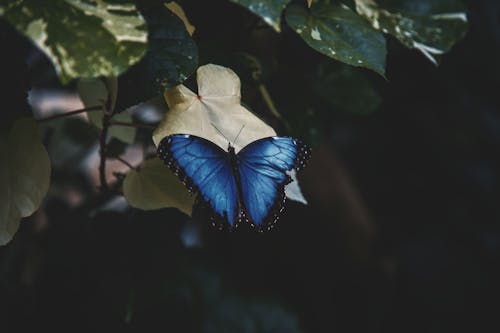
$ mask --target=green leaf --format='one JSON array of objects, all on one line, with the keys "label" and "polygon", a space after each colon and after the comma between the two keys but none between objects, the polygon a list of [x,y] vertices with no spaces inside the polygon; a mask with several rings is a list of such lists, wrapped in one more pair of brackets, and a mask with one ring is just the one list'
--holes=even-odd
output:
[{"label": "green leaf", "polygon": [[314,93],[324,101],[333,107],[337,111],[354,114],[368,114],[374,112],[381,105],[382,100],[371,84],[361,72],[343,64],[330,61],[325,61],[318,66],[317,73],[312,88]]},{"label": "green leaf", "polygon": [[380,0],[376,2],[372,0],[356,0],[356,8],[358,12],[369,20],[374,28],[381,30],[394,36],[407,47],[416,49],[423,53],[430,61],[437,65],[439,61],[439,56],[449,51],[456,42],[465,36],[468,26],[466,13],[462,2],[458,0],[423,0],[419,1],[407,0]]},{"label": "green leaf", "polygon": [[231,0],[231,1],[240,5],[246,8],[262,18],[265,22],[275,29],[278,32],[280,32],[280,26],[281,16],[282,12],[291,0]]},{"label": "green leaf", "polygon": [[20,219],[31,215],[38,209],[49,188],[51,170],[49,157],[40,139],[36,122],[32,119],[23,118],[16,121],[7,138],[0,138],[0,156],[1,160],[0,167],[0,245],[4,245],[12,239],[19,227]]},{"label": "green leaf", "polygon": [[194,203],[194,196],[190,195],[187,189],[180,181],[164,164],[160,159],[154,158],[143,162],[139,171],[131,170],[126,176],[123,185],[123,193],[129,204],[134,207],[145,210],[151,210],[169,207],[174,207],[191,216],[192,207]]},{"label": "green leaf", "polygon": [[0,6],[0,14],[4,17],[20,31],[32,40],[51,60],[62,82],[66,83],[72,79],[79,77],[92,77],[118,75],[140,60],[146,51],[147,35],[145,22],[131,1],[93,1],[87,0],[41,1],[34,0],[12,1],[2,0]]},{"label": "green leaf", "polygon": [[291,5],[286,11],[286,20],[292,29],[299,34],[310,47],[325,55],[353,66],[364,67],[373,70],[383,76],[385,72],[386,56],[386,42],[384,36],[375,30],[361,17],[346,6],[324,0],[315,3],[309,10],[300,5]]}]

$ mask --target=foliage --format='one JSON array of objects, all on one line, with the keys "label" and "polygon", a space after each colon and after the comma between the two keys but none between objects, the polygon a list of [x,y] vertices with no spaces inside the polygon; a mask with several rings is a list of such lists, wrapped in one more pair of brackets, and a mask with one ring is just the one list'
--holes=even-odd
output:
[{"label": "foliage", "polygon": [[[171,88],[164,91],[169,110],[152,135],[155,145],[166,135],[173,133],[189,133],[205,136],[223,148],[241,130],[240,123],[246,126],[236,145],[237,149],[258,138],[276,134],[275,130],[240,105],[240,78],[229,69],[213,65],[200,67],[197,72],[198,92],[194,93],[181,83],[191,74],[198,61],[197,48],[192,36],[194,29],[182,7],[178,3],[142,2],[136,7],[130,2],[94,2],[66,0],[52,3],[47,7],[31,1],[2,4],[1,14],[43,50],[53,63],[62,82],[81,77],[77,84],[79,95],[85,107],[93,110],[88,112],[88,119],[101,133],[100,141],[101,161],[100,166],[101,182],[105,182],[106,158],[120,158],[118,153],[126,153],[126,146],[115,144],[106,149],[107,138],[115,138],[126,144],[150,140],[138,131],[140,127],[136,122],[146,105],[137,105],[133,114],[124,110],[119,95],[122,79],[117,76],[131,66],[131,70],[124,77],[140,72],[146,86]],[[308,2],[272,1],[233,1],[259,16],[277,32],[283,31],[281,16],[285,16],[287,24],[311,47],[327,56],[353,66],[367,67],[385,77],[386,55],[386,41],[376,29],[395,35],[405,46],[417,48],[434,61],[433,54],[447,52],[455,42],[463,36],[466,22],[462,6],[451,0],[413,5],[405,1],[378,2],[359,0],[355,3],[357,12],[341,2],[322,0]],[[340,112],[361,114],[373,112],[380,102],[380,97],[363,76],[347,67],[324,61],[314,71],[311,84],[302,93],[310,97],[313,105],[325,103]],[[191,199],[187,199],[185,191],[166,185],[173,181],[168,177],[158,183],[150,178],[159,173],[159,164],[152,160],[145,162],[143,170],[131,170],[125,179],[124,193],[132,206],[148,209],[174,206],[189,214]],[[267,70],[256,56],[241,52],[238,61],[232,62],[245,77],[245,81],[257,87],[267,108],[289,131],[303,135],[309,131],[321,131],[324,117],[316,117],[316,126],[297,112],[281,114],[265,84]],[[289,197],[306,202],[295,182],[288,190]],[[292,109],[308,107],[301,102],[293,104]],[[145,53],[146,39],[148,40],[148,52],[140,62],[133,66]],[[283,100],[277,92],[278,103]],[[441,26],[452,21],[452,26]],[[176,202],[178,196],[186,198]],[[93,46],[89,47],[90,38]]]},{"label": "foliage", "polygon": [[144,18],[138,13],[133,2],[115,1],[102,1],[97,4],[92,1],[78,0],[53,1],[45,3],[34,0],[13,1],[3,0],[0,4],[0,13],[20,31],[28,37],[49,56],[57,71],[62,81],[66,83],[73,78],[118,75],[141,59],[146,50],[147,34]]},{"label": "foliage", "polygon": [[[420,90],[420,86],[393,87],[391,80],[405,75],[415,54],[426,74],[439,71],[432,65],[447,64],[446,54],[467,34],[469,16],[460,0],[367,0],[345,1],[323,0],[263,0],[177,1],[62,0],[43,3],[32,0],[11,1],[0,0],[0,16],[21,34],[14,39],[30,50],[25,66],[41,66],[44,74],[32,70],[18,75],[29,82],[21,91],[51,88],[61,90],[78,100],[75,108],[43,110],[33,103],[34,119],[19,118],[9,129],[9,133],[0,137],[0,243],[7,252],[25,240],[14,237],[23,219],[40,210],[27,224],[38,229],[46,215],[60,223],[54,227],[57,246],[49,244],[52,262],[41,285],[50,284],[50,279],[77,269],[98,271],[111,262],[121,266],[122,250],[133,267],[117,267],[126,280],[113,289],[116,278],[112,273],[101,286],[97,277],[86,271],[75,283],[115,291],[118,298],[108,295],[115,315],[121,322],[148,321],[151,307],[158,307],[158,319],[167,313],[170,321],[188,318],[202,332],[302,332],[296,314],[310,307],[306,302],[289,310],[278,302],[289,297],[283,285],[311,281],[306,267],[326,265],[330,254],[320,244],[332,243],[334,231],[327,226],[363,210],[350,212],[317,198],[332,190],[327,186],[329,173],[340,172],[334,190],[345,188],[348,175],[327,155],[348,145],[371,142],[372,138],[351,138],[348,127],[376,116],[381,105],[388,106],[387,91],[396,90],[405,96]],[[259,238],[242,233],[236,236],[216,235],[193,222],[192,207],[195,199],[155,155],[156,145],[168,134],[184,133],[202,136],[225,148],[245,126],[235,145],[236,150],[257,139],[278,134],[301,137],[318,150],[323,159],[316,163],[314,186],[292,173],[293,182],[286,187],[287,196],[301,224],[285,226],[296,238],[276,235]],[[219,268],[229,261],[243,272],[234,286],[220,283]],[[197,264],[187,239],[207,247],[207,267]],[[376,153],[366,148],[371,174],[391,173],[391,166],[377,164]],[[92,266],[79,268],[80,263],[87,260],[82,252],[97,239],[100,252],[91,254]],[[410,108],[417,118],[421,111],[417,98],[407,99],[401,109]],[[251,297],[237,290],[249,285],[271,297]],[[73,244],[58,234],[65,223],[79,243]],[[67,245],[78,258],[71,263],[60,250]],[[279,273],[282,262],[298,265],[291,272]],[[229,14],[221,21],[207,13],[213,9]],[[323,293],[308,282],[311,300]],[[122,242],[116,254],[108,248],[115,238]],[[391,182],[384,178],[372,187],[383,190]],[[312,249],[304,249],[298,236],[307,237]],[[355,198],[355,190],[330,196]],[[466,141],[458,127],[452,137]],[[325,286],[334,276],[318,276]],[[357,225],[346,224],[338,230],[362,228]],[[362,193],[377,202],[379,193]],[[380,138],[391,134],[377,127]],[[314,259],[319,252],[325,254],[320,263]],[[157,280],[149,286],[150,277],[158,273]],[[314,227],[302,232],[305,221]],[[267,271],[272,271],[273,280],[268,282]],[[0,292],[7,284],[0,278]],[[92,296],[78,295],[91,302]],[[99,253],[107,253],[106,260],[100,258]],[[110,228],[100,236],[101,228]],[[399,121],[403,116],[392,114]]]}]

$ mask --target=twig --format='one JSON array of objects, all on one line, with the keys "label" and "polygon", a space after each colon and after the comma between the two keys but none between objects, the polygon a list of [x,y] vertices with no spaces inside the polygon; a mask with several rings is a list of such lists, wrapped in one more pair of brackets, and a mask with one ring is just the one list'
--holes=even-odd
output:
[{"label": "twig", "polygon": [[45,118],[39,119],[36,121],[40,122],[44,122],[49,121],[60,118],[74,115],[87,112],[94,111],[102,110],[102,106],[101,105],[97,105],[97,106],[86,107],[86,108],[76,110],[58,114]]},{"label": "twig", "polygon": [[117,121],[113,121],[113,120],[108,123],[112,126],[116,125],[119,126],[124,126],[137,128],[141,128],[150,129],[152,130],[156,128],[155,126],[146,124],[132,123]]},{"label": "twig", "polygon": [[109,187],[107,183],[106,176],[106,159],[107,155],[106,148],[106,142],[108,131],[110,124],[111,115],[105,112],[102,121],[102,129],[99,140],[100,146],[100,163],[99,167],[100,183],[100,188],[102,192],[109,192]]}]

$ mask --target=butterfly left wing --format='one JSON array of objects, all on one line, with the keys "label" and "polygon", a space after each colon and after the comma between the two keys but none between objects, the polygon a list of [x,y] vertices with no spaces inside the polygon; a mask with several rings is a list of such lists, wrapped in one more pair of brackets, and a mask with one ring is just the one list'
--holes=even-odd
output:
[{"label": "butterfly left wing", "polygon": [[216,214],[216,216],[212,216],[212,222],[218,222],[222,220],[226,220],[232,228],[236,225],[238,216],[238,192],[234,175],[233,175],[227,152],[208,140],[193,135],[181,134],[176,134],[165,137],[158,146],[158,155],[165,163],[181,180],[186,186],[190,192],[199,192],[203,201],[207,203]]},{"label": "butterfly left wing", "polygon": [[237,155],[239,163],[238,167],[243,199],[243,205],[251,223],[261,230],[266,228],[270,229],[278,218],[278,214],[282,211],[285,198],[284,186],[290,182],[290,178],[286,173],[294,168],[298,170],[303,167],[310,155],[310,149],[297,139],[286,137],[268,137],[252,142],[241,150]]}]

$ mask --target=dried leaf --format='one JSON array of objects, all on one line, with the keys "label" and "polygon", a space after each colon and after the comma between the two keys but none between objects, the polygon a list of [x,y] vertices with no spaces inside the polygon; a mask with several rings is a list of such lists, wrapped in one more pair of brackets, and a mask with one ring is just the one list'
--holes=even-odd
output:
[{"label": "dried leaf", "polygon": [[[262,138],[276,135],[275,130],[241,105],[240,79],[231,69],[213,64],[208,64],[197,69],[198,95],[182,84],[165,92],[165,96],[169,109],[162,121],[153,133],[153,140],[156,145],[166,136],[173,134],[190,134],[206,138],[227,151],[229,139],[237,152],[249,143]],[[295,195],[290,196],[288,190],[292,184],[286,186],[287,196],[291,199],[303,202],[300,190],[294,190]],[[244,124],[244,127],[235,143],[233,141]],[[167,167],[164,172],[168,172]]]}]

